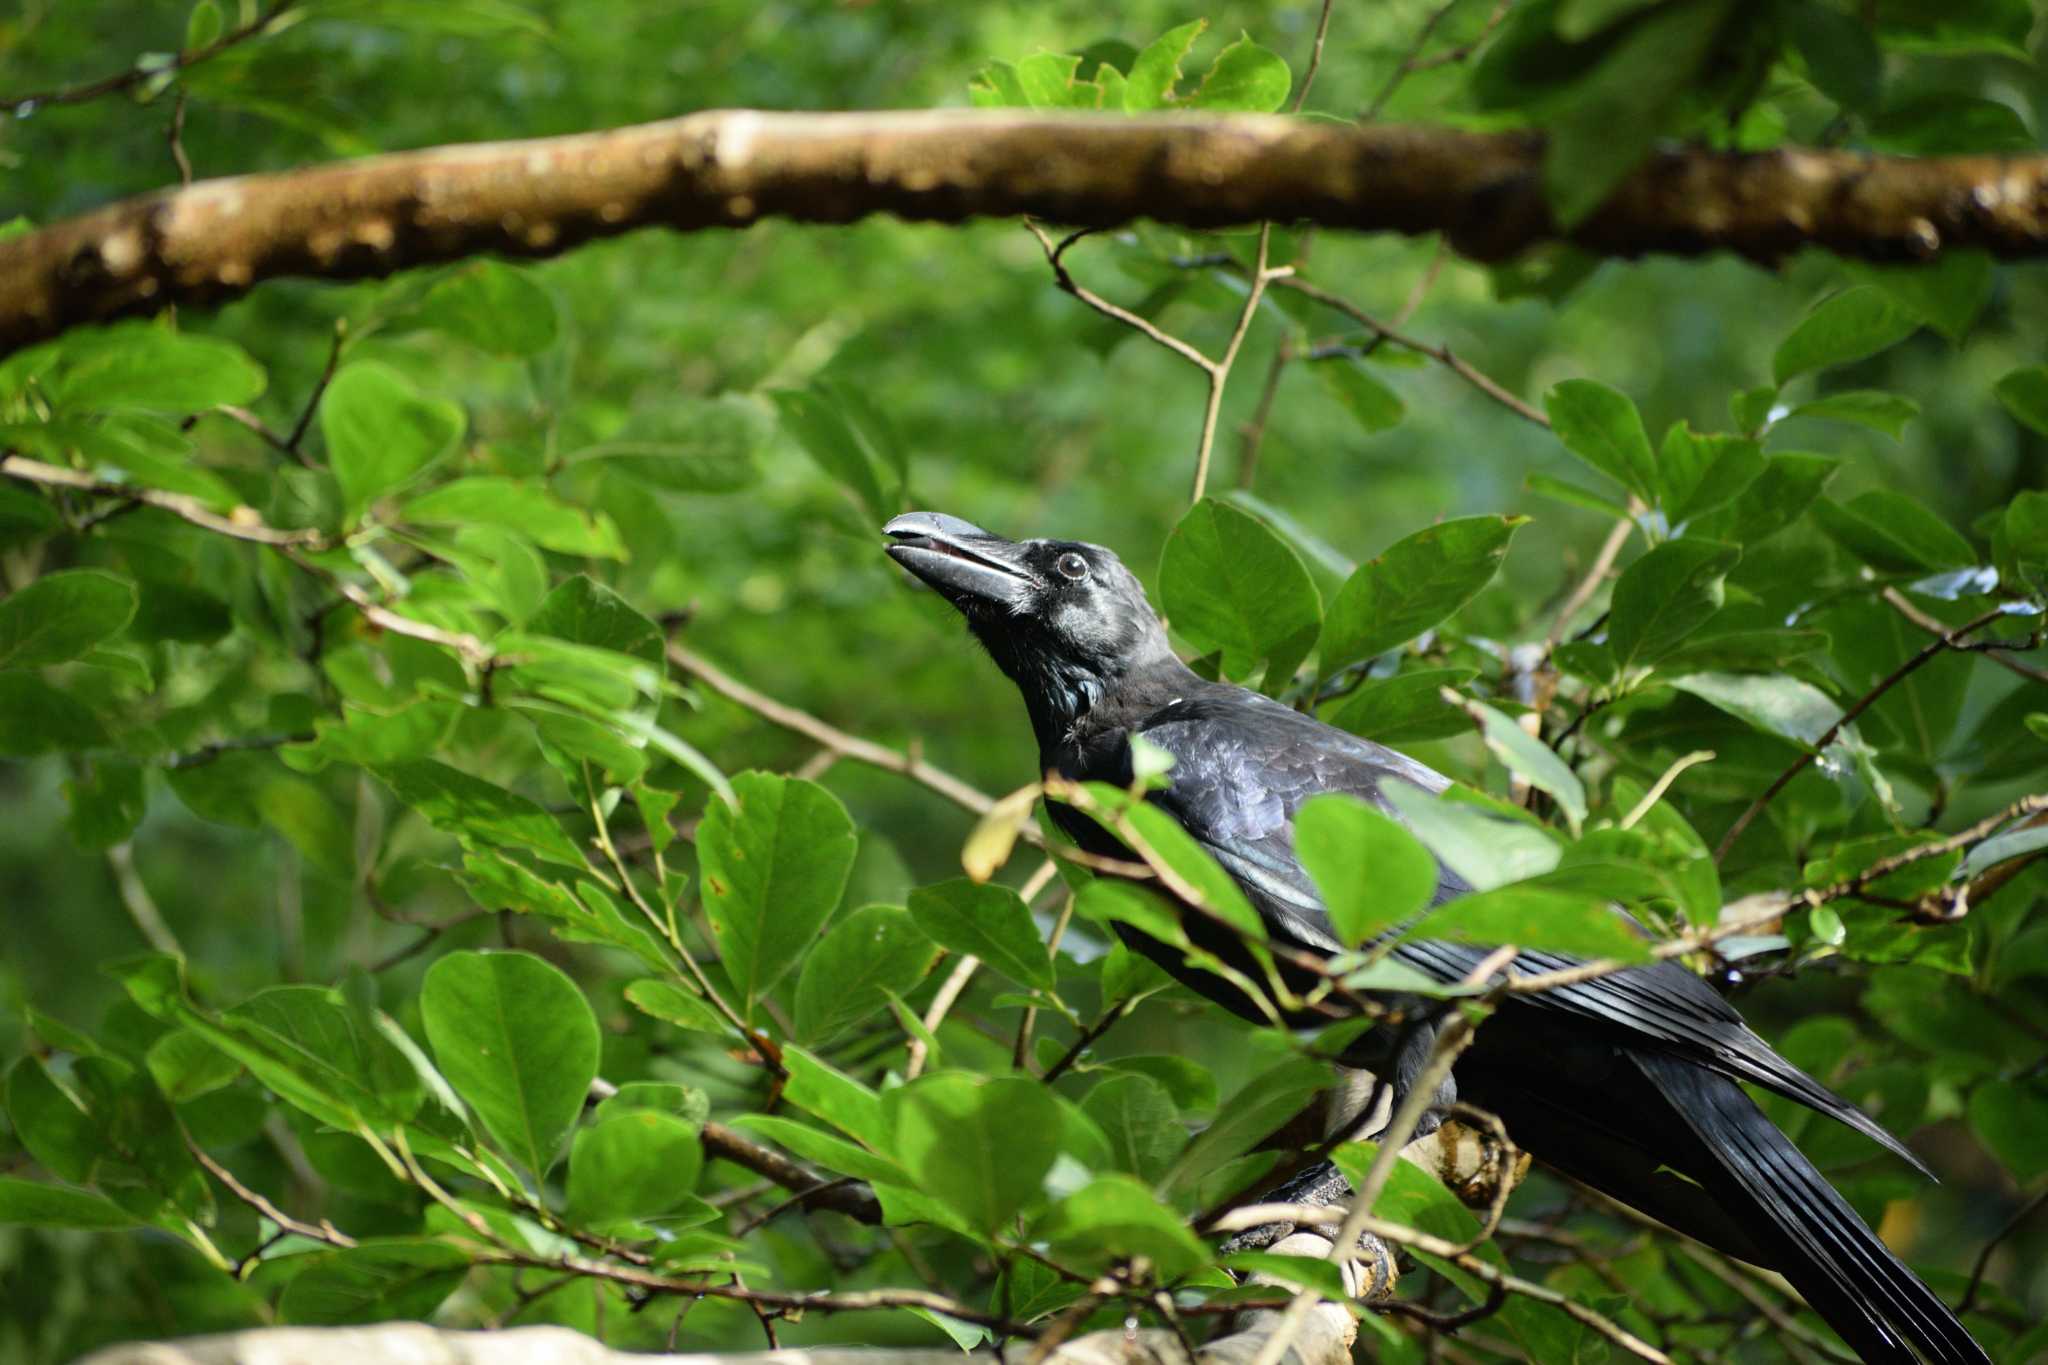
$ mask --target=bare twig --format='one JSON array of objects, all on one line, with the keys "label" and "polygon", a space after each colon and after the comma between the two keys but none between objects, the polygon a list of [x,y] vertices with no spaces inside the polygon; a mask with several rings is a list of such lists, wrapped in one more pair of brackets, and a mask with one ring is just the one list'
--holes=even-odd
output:
[{"label": "bare twig", "polygon": [[2048,1205],[2048,1189],[2044,1189],[2024,1204],[1989,1238],[1976,1259],[1966,1291],[1956,1310],[1958,1314],[1967,1313],[1973,1307],[1984,1283],[1989,1264],[1998,1247],[2032,1217]]},{"label": "bare twig", "polygon": [[1631,515],[1616,521],[1596,554],[1592,563],[1557,612],[1545,637],[1545,655],[1552,653],[1562,639],[1572,618],[1591,600],[1612,568],[1636,523],[1634,516],[1643,509],[1639,501],[1631,495],[1629,508]]},{"label": "bare twig", "polygon": [[820,1176],[798,1163],[723,1124],[713,1121],[704,1124],[699,1135],[708,1155],[730,1161],[801,1195],[807,1207],[827,1208],[864,1223],[880,1225],[882,1214],[879,1202],[866,1182],[841,1182]]},{"label": "bare twig", "polygon": [[[934,1033],[981,964],[980,959],[972,955],[961,956],[935,994],[922,1020],[926,1033]],[[928,1049],[922,1036],[910,1040],[904,1071],[905,1081],[915,1079],[922,1071],[927,1061]]]},{"label": "bare twig", "polygon": [[[1946,636],[1951,631],[1947,625],[1919,608],[1894,586],[1887,586],[1881,593],[1881,598],[1912,624],[1938,637]],[[1992,641],[1966,647],[1969,652],[1981,652],[1997,664],[2032,682],[2048,684],[2048,671],[2024,662]],[[1952,644],[1950,648],[1966,648]]]},{"label": "bare twig", "polygon": [[170,152],[178,172],[181,185],[189,186],[194,178],[191,163],[182,143],[187,108],[188,92],[181,86],[177,93],[167,137]]},{"label": "bare twig", "polygon": [[308,464],[302,453],[302,444],[323,396],[335,373],[347,339],[348,329],[346,318],[336,319],[328,355],[323,369],[282,447],[286,452]]},{"label": "bare twig", "polygon": [[1071,234],[1057,243],[1035,222],[1026,219],[1025,226],[1039,242],[1053,271],[1057,287],[1096,311],[1134,330],[1213,377],[1215,363],[1192,345],[1162,330],[1148,320],[1094,293],[1078,283],[1064,263],[1064,253],[1075,243],[1090,234],[1085,230]]},{"label": "bare twig", "polygon": [[246,24],[224,32],[212,42],[191,51],[180,53],[163,62],[137,63],[116,74],[74,86],[9,97],[0,97],[0,113],[20,115],[48,105],[81,103],[138,87],[166,72],[176,72],[192,68],[245,41],[260,36],[293,6],[296,0],[281,0]]},{"label": "bare twig", "polygon": [[1070,1069],[1083,1053],[1129,1010],[1133,1001],[1127,998],[1114,1003],[1087,1029],[1079,1036],[1064,1054],[1049,1067],[1041,1079],[1049,1085]]},{"label": "bare twig", "polygon": [[168,491],[108,483],[87,473],[10,454],[0,458],[0,474],[30,483],[71,489],[113,497],[162,510],[204,529],[233,538],[277,548],[294,547],[321,548],[325,543],[324,534],[316,529],[280,530],[266,526],[252,509],[242,507],[225,516],[215,513],[197,498]]},{"label": "bare twig", "polygon": [[1777,795],[1810,764],[1818,760],[1845,729],[1897,684],[1967,635],[2003,616],[2002,608],[1995,608],[1960,626],[1945,630],[1868,690],[1837,719],[1811,746],[1812,753],[1804,753],[1781,773],[1761,795],[1739,815],[1723,836],[1714,852],[1716,862],[1723,860],[1740,836]]},{"label": "bare twig", "polygon": [[1222,355],[1208,366],[1208,390],[1198,447],[1190,501],[1197,502],[1204,496],[1224,389],[1267,284],[1274,279],[1292,272],[1292,266],[1269,269],[1271,223],[1265,223],[1260,229],[1254,267],[1247,277],[1248,285],[1245,301]]},{"label": "bare twig", "polygon": [[1291,105],[1291,112],[1298,114],[1302,109],[1319,72],[1332,14],[1334,0],[1323,0],[1312,44],[1310,56],[1299,88]]},{"label": "bare twig", "polygon": [[1435,31],[1461,0],[1446,0],[1443,4],[1431,12],[1418,31],[1409,48],[1374,99],[1360,115],[1362,121],[1372,121],[1378,118],[1406,78],[1416,67],[1416,63]]},{"label": "bare twig", "polygon": [[[678,642],[668,644],[668,659],[721,695],[778,726],[798,733],[847,759],[905,775],[974,813],[983,816],[995,805],[994,798],[919,757],[842,731],[813,715],[780,702],[735,679]],[[1019,832],[1025,841],[1040,845],[1042,838],[1035,826],[1027,824]]]},{"label": "bare twig", "polygon": [[184,956],[182,946],[165,920],[136,868],[131,843],[124,841],[107,848],[105,856],[123,904],[146,941],[157,951],[180,957]]},{"label": "bare twig", "polygon": [[187,1133],[180,1132],[184,1142],[194,1159],[240,1201],[255,1210],[282,1230],[344,1249],[357,1245],[355,1240],[324,1220],[315,1224],[296,1219],[287,1214],[265,1196],[246,1185],[218,1162]]},{"label": "bare twig", "polygon": [[1296,277],[1274,278],[1273,286],[1289,289],[1348,316],[1386,341],[1437,360],[1486,395],[1527,421],[1548,428],[1550,423],[1546,414],[1513,394],[1444,345],[1427,343],[1406,334],[1373,316],[1343,297]]}]

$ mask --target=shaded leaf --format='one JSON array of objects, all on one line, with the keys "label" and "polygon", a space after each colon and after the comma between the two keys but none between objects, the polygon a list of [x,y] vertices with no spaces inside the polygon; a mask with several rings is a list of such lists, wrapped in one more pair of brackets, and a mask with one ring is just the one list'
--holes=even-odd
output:
[{"label": "shaded leaf", "polygon": [[1008,887],[956,879],[912,891],[909,900],[909,915],[919,929],[937,944],[957,953],[974,956],[1026,987],[1048,990],[1055,988],[1054,970],[1041,935],[1024,901]]},{"label": "shaded leaf", "polygon": [[1503,561],[1514,532],[1528,520],[1518,516],[1482,516],[1445,521],[1409,536],[1358,568],[1333,600],[1323,629],[1322,666],[1325,675],[1350,662],[1371,658],[1409,640],[1451,616],[1491,581]]}]

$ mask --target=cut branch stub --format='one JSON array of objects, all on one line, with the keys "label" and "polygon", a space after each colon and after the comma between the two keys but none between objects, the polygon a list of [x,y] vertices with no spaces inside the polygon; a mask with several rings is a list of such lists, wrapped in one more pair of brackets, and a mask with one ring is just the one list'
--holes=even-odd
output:
[{"label": "cut branch stub", "polygon": [[[159,190],[0,243],[0,353],[54,336],[72,326],[165,306],[219,302],[272,277],[363,278],[489,252],[536,257],[637,227],[737,227],[771,216],[840,224],[879,212],[927,222],[1022,214],[1093,227],[1147,218],[1195,227],[1289,220],[1364,231],[1443,232],[1465,255],[1494,260],[1560,235],[1541,192],[1541,137],[1424,127],[1346,126],[1261,115],[1118,117],[947,110],[893,113],[710,112],[596,133],[425,150]],[[1747,156],[1672,149],[1655,155],[1569,238],[1601,254],[1737,252],[1767,262],[1809,245],[1872,260],[1912,260],[1967,246],[2009,258],[2048,256],[2048,156],[1910,159],[1790,148]]]}]

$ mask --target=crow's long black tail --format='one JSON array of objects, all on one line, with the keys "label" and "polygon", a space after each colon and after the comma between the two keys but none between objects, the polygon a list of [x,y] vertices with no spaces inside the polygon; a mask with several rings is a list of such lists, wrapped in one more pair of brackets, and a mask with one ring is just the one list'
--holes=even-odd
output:
[{"label": "crow's long black tail", "polygon": [[1720,1203],[1746,1211],[1747,1230],[1767,1259],[1866,1361],[1910,1364],[1920,1357],[1937,1365],[1988,1365],[1989,1358],[1947,1306],[1898,1259],[1736,1083],[1685,1060],[1653,1053],[1634,1053],[1630,1060],[1666,1102],[1671,1118],[1688,1129],[1700,1158],[1683,1169]]}]

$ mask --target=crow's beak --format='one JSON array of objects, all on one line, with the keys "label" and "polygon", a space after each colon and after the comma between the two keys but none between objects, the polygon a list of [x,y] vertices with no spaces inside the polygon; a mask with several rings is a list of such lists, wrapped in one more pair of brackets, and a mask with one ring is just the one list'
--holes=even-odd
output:
[{"label": "crow's beak", "polygon": [[896,542],[886,548],[890,557],[963,611],[975,606],[993,606],[1012,611],[1026,606],[1040,582],[1023,559],[1023,547],[958,518],[931,512],[912,512],[893,519],[881,529]]}]

